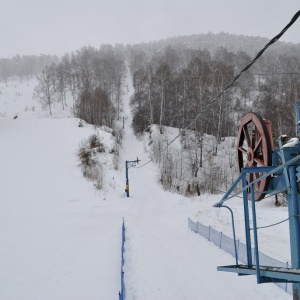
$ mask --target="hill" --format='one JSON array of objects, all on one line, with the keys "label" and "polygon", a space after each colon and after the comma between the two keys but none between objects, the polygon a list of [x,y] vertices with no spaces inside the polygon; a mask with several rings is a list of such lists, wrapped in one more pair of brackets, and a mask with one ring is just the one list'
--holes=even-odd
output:
[{"label": "hill", "polygon": [[[225,33],[210,33],[204,34],[197,34],[186,36],[178,36],[147,43],[132,45],[135,47],[147,49],[151,49],[151,52],[159,51],[170,46],[175,48],[184,49],[202,50],[206,49],[213,53],[220,47],[225,48],[230,52],[237,53],[242,51],[249,54],[251,56],[253,56],[269,42],[269,39],[261,37],[248,36]],[[271,47],[270,52],[273,56],[284,55],[300,57],[300,43],[296,44],[279,41]]]},{"label": "hill", "polygon": [[[99,190],[83,177],[76,152],[81,142],[95,132],[104,137],[105,133],[101,128],[88,125],[78,127],[78,120],[56,106],[52,117],[44,113],[25,91],[30,84],[20,86],[16,83],[3,87],[0,102],[5,103],[6,115],[0,118],[0,135],[3,146],[0,150],[1,163],[0,176],[1,187],[0,236],[2,243],[0,251],[0,296],[2,300],[15,299],[21,300],[34,299],[117,299],[120,286],[121,221],[124,216],[126,229],[125,258],[125,278],[127,299],[221,299],[226,295],[232,299],[270,299],[289,299],[289,295],[273,285],[256,285],[255,278],[238,278],[216,271],[216,266],[232,260],[227,254],[187,229],[187,216],[208,224],[221,227],[230,234],[230,223],[227,214],[212,208],[212,204],[218,200],[220,196],[203,195],[190,198],[164,191],[157,179],[157,165],[152,162],[145,168],[129,168],[131,197],[124,197],[125,179],[124,161],[139,158],[144,162],[149,159],[148,137],[143,141],[135,137],[131,126],[132,118],[129,103],[133,90],[131,78],[127,75],[128,90],[123,93],[125,124],[120,169],[115,171],[107,153],[99,155],[105,172],[103,188]],[[265,222],[274,222],[273,215],[269,214],[270,199],[259,206]],[[242,212],[239,205],[235,205],[238,231],[242,240]],[[275,233],[272,237],[273,249],[279,249],[283,239]],[[13,115],[23,109],[24,105],[35,106],[34,111],[25,110],[14,120]],[[276,211],[276,217],[283,219],[287,213],[286,207]],[[5,95],[13,95],[15,90],[21,95],[9,101]],[[286,249],[281,248],[280,257],[286,259]],[[109,148],[108,139],[102,138],[103,143]]]}]

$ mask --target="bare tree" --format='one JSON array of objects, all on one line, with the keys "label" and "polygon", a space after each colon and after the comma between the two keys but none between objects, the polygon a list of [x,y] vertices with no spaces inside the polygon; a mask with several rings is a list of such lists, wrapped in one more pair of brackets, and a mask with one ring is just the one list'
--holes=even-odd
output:
[{"label": "bare tree", "polygon": [[48,109],[51,116],[52,114],[52,107],[56,99],[55,87],[53,84],[53,80],[54,66],[50,66],[45,68],[41,74],[41,75],[37,76],[38,84],[35,88],[34,91],[34,98],[38,100],[41,104],[43,109]]},{"label": "bare tree", "polygon": [[160,106],[159,119],[159,123],[160,133],[162,134],[163,132],[162,127],[163,121],[165,114],[166,92],[168,83],[169,83],[171,75],[171,72],[169,67],[166,63],[162,63],[159,67],[156,72],[156,80],[158,89]]}]

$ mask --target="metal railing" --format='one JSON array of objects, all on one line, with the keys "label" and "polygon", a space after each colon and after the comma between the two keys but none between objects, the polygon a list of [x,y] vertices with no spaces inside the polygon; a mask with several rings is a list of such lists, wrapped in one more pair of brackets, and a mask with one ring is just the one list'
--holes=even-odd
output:
[{"label": "metal railing", "polygon": [[[206,226],[198,222],[195,222],[188,218],[188,226],[190,230],[201,235],[211,242],[213,243],[221,249],[235,257],[234,239],[228,236],[223,233],[216,230],[210,226]],[[259,261],[261,265],[288,268],[292,268],[287,262],[285,263],[270,257],[259,251]],[[246,245],[238,240],[237,241],[237,256],[239,261],[244,264],[247,264],[247,252]],[[274,283],[278,286],[283,289],[288,293],[292,295],[293,294],[292,283]],[[253,263],[255,266],[255,252],[253,248],[252,251]]]}]

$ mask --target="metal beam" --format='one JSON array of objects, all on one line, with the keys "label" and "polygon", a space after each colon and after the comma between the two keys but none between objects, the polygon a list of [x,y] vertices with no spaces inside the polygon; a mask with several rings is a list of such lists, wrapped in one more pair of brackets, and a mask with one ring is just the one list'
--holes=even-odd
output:
[{"label": "metal beam", "polygon": [[242,188],[242,189],[230,196],[225,199],[222,200],[213,205],[214,207],[218,207],[224,203],[226,201],[235,197],[244,191],[250,188],[251,185],[256,183],[269,176],[282,170],[286,167],[292,165],[298,161],[300,160],[300,155],[297,155],[296,157],[281,165],[276,167],[276,166],[255,167],[250,167],[244,168],[243,167],[242,172],[246,173],[250,173],[267,172],[267,173],[254,180],[250,183]]},{"label": "metal beam", "polygon": [[[260,266],[259,268],[260,276],[262,277],[269,278],[271,283],[272,282],[282,282],[299,283],[300,281],[300,271],[299,269],[287,268],[283,268],[267,266]],[[217,267],[218,272],[219,271],[223,271],[228,272],[237,273],[240,275],[256,275],[257,271],[256,266],[253,266],[249,268],[247,265],[230,265],[228,266],[221,266]],[[276,280],[271,280],[274,279]]]}]

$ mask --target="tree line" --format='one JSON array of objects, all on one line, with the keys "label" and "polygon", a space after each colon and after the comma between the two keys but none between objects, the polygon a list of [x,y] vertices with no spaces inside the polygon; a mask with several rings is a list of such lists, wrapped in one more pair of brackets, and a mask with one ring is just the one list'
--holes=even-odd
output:
[{"label": "tree line", "polygon": [[[129,59],[135,92],[131,100],[134,115],[133,124],[136,133],[142,133],[153,124],[157,124],[161,137],[156,137],[152,144],[152,158],[160,165],[161,181],[165,188],[172,189],[188,194],[207,192],[215,192],[219,189],[226,188],[235,177],[234,163],[232,157],[234,153],[234,144],[227,140],[225,151],[221,142],[228,137],[235,137],[242,116],[249,111],[253,111],[272,121],[274,138],[278,137],[282,134],[295,135],[296,122],[294,102],[300,95],[300,60],[295,56],[280,55],[271,53],[265,55],[257,61],[253,68],[243,74],[231,89],[227,90],[218,101],[213,101],[226,85],[251,61],[251,57],[244,51],[233,53],[224,48],[219,48],[214,52],[182,48],[177,48],[169,46],[159,51],[151,52],[146,46],[130,48]],[[181,149],[178,154],[173,146],[168,146],[170,139],[166,127],[175,127],[181,130]],[[229,153],[226,166],[221,166],[217,157],[219,148],[223,148],[222,153]],[[201,116],[185,133],[183,129],[202,111]],[[186,142],[192,138],[190,129],[193,133],[193,142]]]},{"label": "tree line", "polygon": [[7,80],[11,77],[18,77],[21,82],[25,78],[27,81],[31,77],[41,73],[44,68],[54,62],[58,62],[58,57],[54,55],[44,55],[42,54],[38,56],[32,55],[22,55],[24,56],[17,55],[11,58],[12,59],[6,58],[0,58],[0,80],[4,81],[7,85]]},{"label": "tree line", "polygon": [[123,46],[118,46],[102,45],[99,50],[92,47],[85,47],[73,53],[64,55],[59,63],[53,63],[45,68],[38,77],[38,84],[35,89],[34,96],[39,100],[43,107],[49,110],[52,115],[52,108],[55,103],[61,103],[63,110],[66,105],[66,98],[68,93],[72,99],[72,109],[75,115],[80,118],[91,124],[112,126],[114,119],[119,117],[121,106],[120,98],[126,69],[124,51]]},{"label": "tree line", "polygon": [[[163,130],[163,126],[169,126],[179,128],[184,128],[201,112],[209,108],[193,125],[191,129],[199,133],[200,140],[204,134],[210,134],[215,136],[218,143],[223,137],[234,135],[234,116],[233,112],[236,110],[237,102],[233,95],[233,90],[229,91],[223,95],[219,101],[211,104],[211,101],[233,77],[235,71],[234,66],[228,58],[229,54],[224,47],[213,55],[208,50],[193,50],[186,54],[183,62],[181,56],[174,49],[169,47],[161,56],[153,56],[148,62],[146,56],[141,53],[132,53],[134,62],[132,65],[133,81],[135,92],[132,101],[134,112],[133,124],[136,132],[141,132],[151,124],[159,124],[161,134]],[[246,84],[239,86],[239,91],[245,93]],[[144,58],[136,66],[135,56]],[[252,76],[248,81],[253,80]]]},{"label": "tree line", "polygon": [[133,48],[130,53],[130,63],[135,92],[132,102],[134,110],[134,127],[137,132],[141,132],[151,124],[159,124],[162,131],[162,125],[180,128],[184,128],[200,112],[207,109],[198,121],[194,124],[192,129],[203,135],[203,133],[214,135],[219,142],[223,137],[235,135],[241,115],[250,110],[256,112],[272,120],[276,135],[295,133],[295,114],[294,101],[300,97],[300,61],[298,57],[294,56],[267,54],[260,58],[251,70],[243,74],[233,88],[229,90],[217,101],[211,105],[211,101],[233,78],[244,67],[252,60],[247,53],[242,51],[236,53],[230,52],[225,48],[219,48],[213,54],[207,50],[182,50],[168,46],[164,50],[153,54],[140,47]]}]

